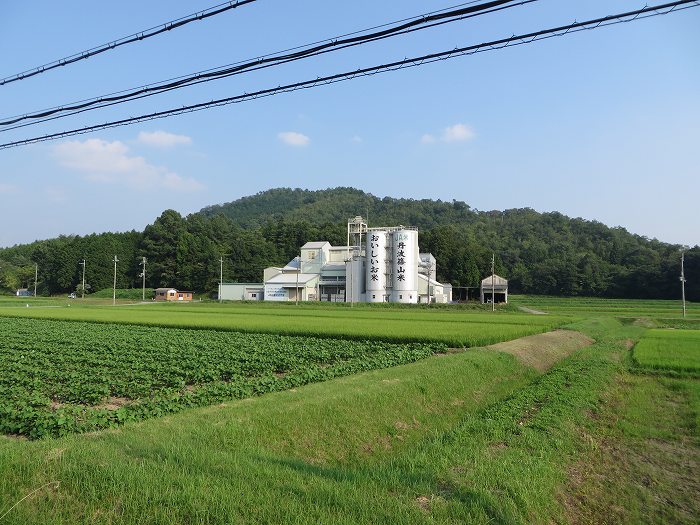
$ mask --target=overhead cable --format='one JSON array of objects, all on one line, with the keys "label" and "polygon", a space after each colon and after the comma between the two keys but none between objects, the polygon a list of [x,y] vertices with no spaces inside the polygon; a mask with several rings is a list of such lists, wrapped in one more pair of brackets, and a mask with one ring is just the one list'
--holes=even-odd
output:
[{"label": "overhead cable", "polygon": [[[380,40],[499,11],[538,1],[539,0],[496,0],[480,4],[416,16],[406,21],[384,24],[383,29],[365,34],[354,33],[347,37],[336,37],[312,44],[296,48],[291,52],[280,52],[206,71],[202,71],[186,76],[108,95],[98,97],[0,120],[0,126],[9,126],[27,120],[43,119],[38,122],[45,122],[52,115],[72,115],[88,108],[94,109],[141,98],[145,95],[152,95],[251,71],[262,69]],[[16,126],[2,131],[25,126]]]},{"label": "overhead cable", "polygon": [[100,130],[128,125],[167,117],[256,99],[348,80],[355,78],[420,66],[430,63],[483,52],[497,50],[555,37],[559,37],[578,32],[662,15],[695,7],[700,7],[700,0],[681,0],[581,22],[575,22],[571,24],[468,46],[397,61],[380,65],[289,84],[234,96],[157,112],[50,134],[0,144],[0,149],[4,149],[94,132]]},{"label": "overhead cable", "polygon": [[169,21],[118,39],[74,54],[0,79],[0,86],[35,76],[56,68],[65,66],[80,61],[125,45],[144,40],[165,32],[181,27],[192,22],[205,19],[256,1],[257,0],[238,0],[225,2],[177,19]]}]

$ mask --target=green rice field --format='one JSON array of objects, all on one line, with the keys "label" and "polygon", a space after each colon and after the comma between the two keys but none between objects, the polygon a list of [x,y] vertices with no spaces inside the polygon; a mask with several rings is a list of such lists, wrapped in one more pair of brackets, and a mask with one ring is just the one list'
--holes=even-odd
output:
[{"label": "green rice field", "polygon": [[635,347],[633,353],[634,360],[640,367],[655,369],[665,369],[686,372],[700,373],[700,330],[686,330],[654,329],[648,331]]},{"label": "green rice field", "polygon": [[[584,315],[609,316],[638,318],[642,317],[659,318],[682,318],[682,301],[662,300],[620,299],[612,299],[581,297],[560,297],[525,295],[510,295],[509,299],[513,305],[527,307],[556,315]],[[686,318],[700,320],[700,303],[686,302]]]},{"label": "green rice field", "polygon": [[572,317],[558,315],[538,316],[509,311],[476,311],[458,308],[413,309],[357,306],[353,308],[333,305],[304,305],[295,309],[294,304],[225,304],[211,303],[173,304],[112,304],[58,300],[51,303],[41,302],[37,304],[25,301],[19,304],[5,301],[0,304],[0,316],[144,325],[179,328],[213,329],[243,332],[377,340],[393,342],[438,342],[457,347],[474,347],[548,331],[571,321]]}]

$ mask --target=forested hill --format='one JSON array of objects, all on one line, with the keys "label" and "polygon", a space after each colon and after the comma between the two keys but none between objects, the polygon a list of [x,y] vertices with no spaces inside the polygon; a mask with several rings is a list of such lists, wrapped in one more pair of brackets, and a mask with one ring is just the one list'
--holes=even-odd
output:
[{"label": "forested hill", "polygon": [[426,199],[421,200],[401,199],[386,197],[382,199],[354,188],[341,187],[332,189],[314,191],[299,189],[279,188],[269,190],[228,203],[204,208],[200,213],[210,217],[221,213],[243,227],[255,227],[264,226],[271,218],[294,221],[306,221],[313,225],[319,226],[330,224],[346,225],[347,219],[359,215],[369,219],[370,226],[394,225],[401,224],[415,226],[423,230],[442,225],[473,222],[477,216],[466,203],[457,201],[445,202]]},{"label": "forested hill", "polygon": [[[86,259],[86,280],[92,290],[112,287],[113,256],[118,255],[118,287],[141,286],[139,258],[147,257],[147,287],[169,286],[209,293],[216,290],[219,277],[219,258],[224,257],[224,281],[260,282],[265,266],[284,264],[298,253],[299,247],[308,241],[325,240],[337,245],[345,245],[347,219],[356,215],[368,216],[370,226],[418,226],[420,249],[432,252],[438,260],[438,279],[456,286],[478,286],[479,280],[490,273],[491,253],[496,253],[496,271],[510,280],[511,291],[537,294],[643,298],[679,298],[680,247],[649,239],[593,221],[571,219],[559,213],[539,213],[527,208],[485,212],[473,210],[465,202],[379,198],[352,188],[338,188],[326,190],[273,189],[226,204],[208,207],[185,218],[173,210],[167,210],[142,232],[109,233],[86,236],[66,236],[0,250],[0,287],[6,290],[33,285],[34,263],[39,265],[38,289],[43,293],[62,293],[75,290],[81,280],[81,260]],[[700,246],[686,252],[687,299],[700,301]]]}]

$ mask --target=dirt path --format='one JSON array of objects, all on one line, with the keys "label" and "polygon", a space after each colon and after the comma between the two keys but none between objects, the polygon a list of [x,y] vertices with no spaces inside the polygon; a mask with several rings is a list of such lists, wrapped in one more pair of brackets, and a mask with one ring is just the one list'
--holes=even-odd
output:
[{"label": "dirt path", "polygon": [[579,332],[567,330],[556,330],[551,332],[529,336],[488,346],[489,349],[509,353],[513,355],[526,365],[532,367],[541,372],[548,370],[553,364],[574,352],[576,350],[591,345],[594,340]]},{"label": "dirt path", "polygon": [[524,312],[537,315],[548,315],[547,312],[541,311],[522,306],[518,306],[518,309]]}]

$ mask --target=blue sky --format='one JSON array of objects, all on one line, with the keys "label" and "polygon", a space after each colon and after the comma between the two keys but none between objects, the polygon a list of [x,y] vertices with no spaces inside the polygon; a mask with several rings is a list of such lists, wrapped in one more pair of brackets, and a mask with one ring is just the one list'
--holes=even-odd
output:
[{"label": "blue sky", "polygon": [[[529,207],[598,221],[671,243],[700,244],[698,205],[700,194],[700,7],[683,12],[319,88],[0,152],[0,247],[68,234],[142,229],[168,207],[185,214],[273,187],[322,188],[351,185],[379,196],[462,200],[479,210]],[[0,87],[0,116],[6,117],[190,73],[454,5],[457,1],[343,2],[260,0],[238,9],[44,75]],[[530,5],[386,41],[186,89],[101,111],[0,134],[3,142],[245,92],[643,7],[644,2],[541,0]],[[5,4],[0,22],[0,76],[6,76],[214,5],[217,1],[79,2],[41,2]]]}]

